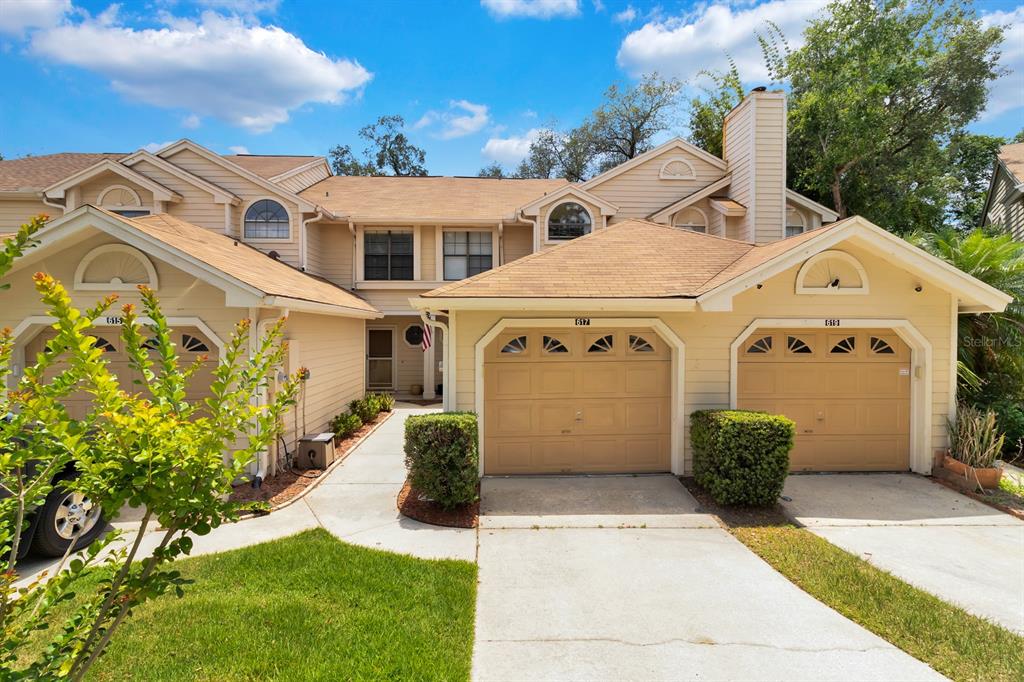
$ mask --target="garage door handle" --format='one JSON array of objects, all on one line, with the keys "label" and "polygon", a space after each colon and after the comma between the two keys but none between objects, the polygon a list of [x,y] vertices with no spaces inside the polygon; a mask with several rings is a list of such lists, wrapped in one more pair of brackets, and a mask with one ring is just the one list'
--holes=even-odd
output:
[{"label": "garage door handle", "polygon": [[583,418],[582,411],[578,411],[576,412],[575,421],[578,422],[582,422]]},{"label": "garage door handle", "polygon": [[816,416],[817,421],[824,421],[825,417],[824,413],[819,411]]}]

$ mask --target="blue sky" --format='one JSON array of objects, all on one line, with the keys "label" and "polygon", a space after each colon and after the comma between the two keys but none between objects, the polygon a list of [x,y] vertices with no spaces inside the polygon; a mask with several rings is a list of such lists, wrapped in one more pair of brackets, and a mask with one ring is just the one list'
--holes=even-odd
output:
[{"label": "blue sky", "polygon": [[[312,0],[166,0],[111,2],[86,0],[3,0],[0,4],[0,73],[4,74],[5,98],[0,107],[0,151],[6,158],[63,151],[130,151],[187,137],[220,152],[323,154],[334,144],[350,144],[359,151],[358,128],[384,114],[402,114],[415,143],[425,148],[430,173],[471,175],[492,159],[512,166],[527,148],[531,132],[551,121],[575,125],[600,102],[602,92],[611,82],[631,82],[644,72],[657,71],[692,80],[702,68],[722,68],[731,54],[752,86],[765,81],[754,33],[769,19],[781,25],[790,41],[798,44],[802,25],[824,4],[822,0],[773,0],[766,2],[664,2],[657,4],[607,0],[450,0],[337,2]],[[991,0],[976,5],[988,22],[1012,25],[1003,48],[1005,65],[1011,71],[998,85],[987,112],[974,130],[1011,136],[1024,126],[1024,4],[1019,0]]]}]

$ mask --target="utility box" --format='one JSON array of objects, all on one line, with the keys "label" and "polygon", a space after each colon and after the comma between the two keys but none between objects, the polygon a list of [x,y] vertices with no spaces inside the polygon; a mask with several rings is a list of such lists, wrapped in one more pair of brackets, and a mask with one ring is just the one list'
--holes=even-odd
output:
[{"label": "utility box", "polygon": [[315,434],[307,434],[299,441],[298,450],[294,459],[294,466],[299,469],[326,469],[335,461],[334,433],[330,432]]}]

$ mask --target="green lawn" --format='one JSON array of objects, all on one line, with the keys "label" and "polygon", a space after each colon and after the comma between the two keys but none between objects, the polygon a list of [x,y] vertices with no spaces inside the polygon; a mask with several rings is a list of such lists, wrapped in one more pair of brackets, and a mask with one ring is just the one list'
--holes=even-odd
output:
[{"label": "green lawn", "polygon": [[184,560],[176,564],[186,576],[195,580],[182,599],[167,597],[143,607],[118,631],[108,652],[92,672],[91,678],[102,680],[435,680],[466,680],[469,676],[474,628],[476,565],[459,561],[429,561],[343,544],[321,529],[227,553]]},{"label": "green lawn", "polygon": [[906,583],[806,530],[787,525],[733,526],[732,533],[777,570],[814,597],[952,679],[957,680],[1024,680],[1024,639],[998,626],[970,614]]}]

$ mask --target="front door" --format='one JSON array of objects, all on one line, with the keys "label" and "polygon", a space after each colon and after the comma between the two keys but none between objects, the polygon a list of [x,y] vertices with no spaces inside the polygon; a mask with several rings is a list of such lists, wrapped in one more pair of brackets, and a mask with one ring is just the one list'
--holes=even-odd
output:
[{"label": "front door", "polygon": [[371,390],[394,390],[394,330],[390,328],[368,328],[367,333],[367,387]]}]

